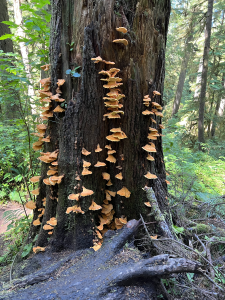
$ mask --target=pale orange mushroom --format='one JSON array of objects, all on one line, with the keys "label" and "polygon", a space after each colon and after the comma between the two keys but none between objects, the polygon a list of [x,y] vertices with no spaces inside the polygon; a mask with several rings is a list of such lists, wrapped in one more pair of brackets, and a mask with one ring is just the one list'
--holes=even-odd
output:
[{"label": "pale orange mushroom", "polygon": [[146,177],[148,179],[155,179],[158,177],[156,175],[152,174],[149,172],[148,171],[146,175],[143,176]]},{"label": "pale orange mushroom", "polygon": [[144,202],[144,203],[147,207],[151,207],[151,206],[150,202]]},{"label": "pale orange mushroom", "polygon": [[164,129],[166,128],[161,124],[159,124],[159,128]]},{"label": "pale orange mushroom", "polygon": [[47,221],[47,225],[48,224],[52,226],[56,226],[57,224],[57,219],[55,217],[51,217],[53,218],[49,218],[51,219]]},{"label": "pale orange mushroom", "polygon": [[75,180],[79,180],[80,182],[81,179],[79,175],[75,178]]},{"label": "pale orange mushroom", "polygon": [[146,110],[141,113],[144,115],[148,115],[153,114],[151,115],[155,114],[151,112],[152,111]]},{"label": "pale orange mushroom", "polygon": [[82,148],[82,154],[86,156],[90,155],[92,153],[88,151],[84,148]]},{"label": "pale orange mushroom", "polygon": [[106,149],[112,150],[111,145],[106,145],[105,148],[108,148]]},{"label": "pale orange mushroom", "polygon": [[91,164],[91,163],[84,160],[83,161],[83,167],[86,168],[92,165]]},{"label": "pale orange mushroom", "polygon": [[48,176],[54,175],[59,172],[56,170],[48,170],[47,173]]},{"label": "pale orange mushroom", "polygon": [[111,190],[106,190],[104,191],[113,197],[117,196],[116,195],[116,192],[110,191]]},{"label": "pale orange mushroom", "polygon": [[35,176],[31,178],[30,177],[30,181],[33,183],[35,183],[39,182],[39,181],[41,177],[42,176]]},{"label": "pale orange mushroom", "polygon": [[128,45],[128,41],[125,39],[116,39],[112,41],[115,43],[121,43],[125,45],[126,47]]},{"label": "pale orange mushroom", "polygon": [[95,150],[96,153],[101,152],[103,150],[100,148],[100,144],[98,144],[96,149]]},{"label": "pale orange mushroom", "polygon": [[103,214],[109,214],[107,213],[111,212],[112,208],[113,210],[113,205],[111,204],[104,204],[102,205],[103,207],[101,211]]},{"label": "pale orange mushroom", "polygon": [[112,136],[114,135],[108,135],[110,136],[106,136],[106,139],[110,141],[118,142],[121,140],[119,138]]},{"label": "pale orange mushroom", "polygon": [[51,235],[53,234],[53,231],[49,231],[48,234]]},{"label": "pale orange mushroom", "polygon": [[149,127],[149,130],[154,132],[158,132],[159,131],[155,128]]},{"label": "pale orange mushroom", "polygon": [[57,84],[58,86],[62,86],[65,82],[65,79],[58,79]]},{"label": "pale orange mushroom", "polygon": [[154,161],[155,160],[154,157],[149,154],[148,153],[147,159],[151,161]]},{"label": "pale orange mushroom", "polygon": [[122,180],[123,179],[122,172],[119,173],[114,177],[120,180]]},{"label": "pale orange mushroom", "polygon": [[116,163],[116,158],[112,155],[107,155],[109,156],[105,159],[108,161],[112,163]]},{"label": "pale orange mushroom", "polygon": [[59,105],[52,111],[55,112],[60,113],[66,111],[64,109],[59,106],[61,105]]},{"label": "pale orange mushroom", "polygon": [[108,180],[106,181],[110,180],[110,174],[109,174],[105,172],[103,172],[102,175],[104,180]]},{"label": "pale orange mushroom", "polygon": [[113,132],[113,137],[115,137],[121,140],[122,139],[123,139],[127,138],[126,134],[123,132],[115,132],[114,134]]},{"label": "pale orange mushroom", "polygon": [[55,228],[50,225],[47,224],[43,226],[43,229],[46,230],[51,230]]},{"label": "pale orange mushroom", "polygon": [[94,192],[92,190],[86,189],[83,185],[83,192],[81,194],[82,197],[89,196],[93,194]]},{"label": "pale orange mushroom", "polygon": [[94,63],[98,63],[102,61],[102,58],[99,56],[95,58],[91,58],[92,61],[94,61]]},{"label": "pale orange mushroom", "polygon": [[26,208],[32,209],[35,209],[36,208],[36,204],[32,201],[29,201],[25,204]]},{"label": "pale orange mushroom", "polygon": [[69,200],[74,200],[79,201],[80,195],[82,194],[79,193],[77,194],[70,194],[68,197]]},{"label": "pale orange mushroom", "polygon": [[155,115],[161,117],[163,117],[163,114],[160,112],[155,112]]},{"label": "pale orange mushroom", "polygon": [[89,210],[93,210],[93,211],[102,209],[102,206],[99,205],[94,202],[94,200],[92,200],[92,203],[90,207],[89,206]]},{"label": "pale orange mushroom", "polygon": [[113,185],[111,181],[112,180],[109,180],[106,185],[108,186],[112,186]]},{"label": "pale orange mushroom", "polygon": [[127,29],[124,27],[120,27],[115,29],[119,32],[125,33],[123,34],[127,33]]},{"label": "pale orange mushroom", "polygon": [[43,252],[45,251],[45,247],[41,247],[37,246],[38,247],[33,247],[33,251],[34,253]]},{"label": "pale orange mushroom", "polygon": [[123,187],[121,190],[117,191],[117,194],[121,196],[123,196],[127,198],[129,198],[131,193],[130,192],[126,187]]},{"label": "pale orange mushroom", "polygon": [[123,85],[123,83],[119,83],[110,81],[105,85],[103,85],[104,88],[108,88],[109,89],[117,87]]},{"label": "pale orange mushroom", "polygon": [[157,152],[155,148],[147,144],[148,145],[146,145],[143,147],[141,148],[148,152]]},{"label": "pale orange mushroom", "polygon": [[55,185],[55,183],[51,184],[50,180],[48,179],[50,178],[45,178],[47,179],[43,179],[43,182],[47,185]]},{"label": "pale orange mushroom", "polygon": [[41,189],[38,188],[36,189],[31,191],[32,194],[35,195],[39,195],[39,190]]},{"label": "pale orange mushroom", "polygon": [[35,226],[37,226],[41,225],[40,219],[39,218],[35,220],[34,219],[33,224]]},{"label": "pale orange mushroom", "polygon": [[126,217],[122,217],[118,219],[120,220],[119,221],[123,224],[127,224],[127,218]]},{"label": "pale orange mushroom", "polygon": [[102,62],[106,63],[104,64],[115,65],[115,62],[108,61],[102,60]]},{"label": "pale orange mushroom", "polygon": [[99,161],[93,166],[96,167],[103,167],[107,165],[103,162],[99,162]]},{"label": "pale orange mushroom", "polygon": [[157,122],[152,118],[151,117],[151,121],[156,124]]},{"label": "pale orange mushroom", "polygon": [[45,142],[50,142],[50,136],[48,136],[44,138],[41,140]]},{"label": "pale orange mushroom", "polygon": [[92,174],[92,170],[91,172],[88,168],[83,168],[83,170],[81,174],[83,175],[83,176]]},{"label": "pale orange mushroom", "polygon": [[[42,65],[40,68],[45,71],[48,71],[51,65],[52,64],[44,64],[46,65]],[[49,78],[44,78],[47,79],[51,79]]]},{"label": "pale orange mushroom", "polygon": [[153,91],[153,95],[160,95],[162,94],[157,91]]}]

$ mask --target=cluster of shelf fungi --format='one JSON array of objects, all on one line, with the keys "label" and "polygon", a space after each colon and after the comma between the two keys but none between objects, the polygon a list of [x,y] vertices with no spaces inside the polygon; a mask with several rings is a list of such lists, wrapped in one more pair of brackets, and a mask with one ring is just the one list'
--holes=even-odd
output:
[{"label": "cluster of shelf fungi", "polygon": [[[95,238],[93,241],[93,249],[96,251],[101,247],[104,234],[109,230],[121,229],[127,222],[127,218],[124,214],[119,218],[114,218],[115,213],[113,206],[110,202],[112,198],[117,194],[123,197],[129,198],[131,193],[125,186],[117,192],[113,192],[108,189],[112,184],[109,173],[102,172],[103,179],[107,181],[105,190],[106,198],[101,205],[96,204],[93,199],[89,210],[100,211],[99,218],[99,226],[94,230]],[[106,82],[103,87],[110,90],[103,99],[107,112],[103,117],[103,122],[107,119],[119,119],[124,114],[122,101],[126,96],[121,92],[122,78],[116,76],[121,70],[112,66],[109,70],[103,70],[98,73],[107,77],[100,79]],[[39,81],[44,89],[39,91],[40,97],[40,102],[49,105],[41,107],[43,111],[41,115],[42,120],[47,120],[53,116],[53,113],[61,113],[65,111],[59,104],[65,101],[61,96],[61,87],[65,81],[64,79],[58,79],[56,93],[54,96],[50,91],[51,78],[45,78]],[[58,176],[58,164],[57,159],[59,151],[58,149],[53,152],[40,152],[41,156],[38,159],[45,163],[50,164],[47,173],[48,177],[42,180],[47,185],[55,185],[61,183],[64,175]],[[157,124],[155,117],[163,117],[161,105],[151,100],[149,95],[144,95],[143,104],[148,108],[143,110],[142,114],[150,117],[153,124]],[[82,191],[76,194],[69,194],[68,199],[79,203],[67,208],[66,213],[68,214],[72,212],[84,214],[85,213],[81,208],[79,204],[81,197],[93,196],[94,192],[82,186]],[[33,145],[33,149],[37,151],[41,150],[44,142],[50,142],[50,136],[45,136],[47,125],[45,124],[36,125],[38,133],[32,133],[39,138]],[[110,129],[110,135],[106,136],[107,141],[114,143],[120,142],[120,140],[128,138],[125,132],[120,127]],[[76,181],[80,181],[82,176],[87,176],[93,174],[89,169],[91,162],[83,159],[83,169],[81,174],[76,173]],[[155,143],[150,142],[141,148],[148,153],[147,158],[150,161],[154,161],[154,157],[150,153],[156,152]],[[108,156],[105,160],[113,164],[116,164],[116,151],[112,149],[111,144],[105,146]],[[57,224],[57,219],[53,217],[44,224],[43,229],[47,231],[52,236],[54,228]],[[46,202],[46,197],[42,201],[43,207],[37,209],[40,213],[37,219],[33,221],[33,226],[41,226],[40,218],[44,215]],[[156,140],[161,135],[156,128],[149,127],[149,133],[147,137],[150,141]],[[114,62],[104,60],[99,56],[91,59],[96,64],[102,61],[106,65],[114,65]],[[123,180],[122,167],[117,166],[119,173],[114,177],[119,180]],[[121,43],[127,46],[129,42],[125,39],[115,39],[112,43]],[[37,208],[35,202],[29,201],[26,205],[27,208],[33,209]],[[144,176],[148,179],[157,179],[156,175],[147,172]],[[106,162],[98,161],[93,167],[106,167]],[[29,180],[33,183],[38,183],[41,176],[34,176]],[[83,147],[82,154],[85,157],[91,155],[91,152]],[[45,247],[38,247],[33,247],[33,252],[45,251]],[[51,101],[60,102],[54,110],[51,110]],[[122,33],[127,33],[127,28],[120,27],[115,29]],[[39,194],[39,187],[30,192],[36,196]],[[103,150],[99,144],[94,151],[98,153]],[[41,67],[44,71],[49,70],[50,65],[45,65]],[[157,91],[153,91],[153,98],[157,95],[162,95]],[[145,202],[146,207],[151,207],[150,202]],[[163,125],[159,124],[159,128],[164,129]],[[151,110],[148,109],[151,104]]]}]

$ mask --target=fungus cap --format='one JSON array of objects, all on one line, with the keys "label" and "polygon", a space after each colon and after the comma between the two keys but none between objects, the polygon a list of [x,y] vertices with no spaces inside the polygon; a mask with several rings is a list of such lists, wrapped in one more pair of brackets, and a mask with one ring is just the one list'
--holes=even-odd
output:
[{"label": "fungus cap", "polygon": [[80,195],[82,194],[79,193],[77,194],[70,194],[68,197],[69,200],[74,200],[79,201]]},{"label": "fungus cap", "polygon": [[90,155],[92,153],[88,151],[84,148],[82,148],[82,154],[86,156]]},{"label": "fungus cap", "polygon": [[144,202],[144,203],[147,207],[151,207],[151,206],[150,202]]},{"label": "fungus cap", "polygon": [[95,150],[96,153],[103,151],[102,150],[100,146],[100,144],[98,144],[96,149]]},{"label": "fungus cap", "polygon": [[127,29],[124,27],[119,27],[115,29],[119,32],[125,33],[123,34],[127,33]]},{"label": "fungus cap", "polygon": [[92,203],[90,207],[89,206],[89,210],[93,210],[93,211],[102,209],[102,206],[99,205],[94,202],[94,200],[92,200]]},{"label": "fungus cap", "polygon": [[110,136],[106,136],[106,139],[110,141],[117,142],[121,141],[120,140],[119,138],[112,136],[114,135],[108,135]]},{"label": "fungus cap", "polygon": [[148,171],[146,175],[144,175],[145,178],[150,179],[155,179],[158,177],[156,175],[152,174],[149,172]]},{"label": "fungus cap", "polygon": [[46,224],[43,226],[44,231],[45,230],[50,230],[54,229],[54,227],[50,225]]},{"label": "fungus cap", "polygon": [[160,95],[162,94],[157,91],[153,91],[153,95]]},{"label": "fungus cap", "polygon": [[154,161],[155,160],[154,157],[149,154],[148,153],[147,159],[151,161]]},{"label": "fungus cap", "polygon": [[59,105],[52,111],[55,112],[60,113],[66,111],[64,109],[59,106],[61,105]]},{"label": "fungus cap", "polygon": [[110,174],[105,172],[103,172],[102,175],[104,180],[108,180],[106,181],[110,180]]},{"label": "fungus cap", "polygon": [[148,145],[146,145],[143,147],[141,148],[148,152],[157,152],[155,148],[150,146],[151,145],[146,144]]},{"label": "fungus cap", "polygon": [[90,196],[91,195],[95,193],[91,190],[87,189],[83,186],[83,190],[81,194],[82,197]]},{"label": "fungus cap", "polygon": [[93,166],[96,167],[102,167],[107,165],[103,162],[99,162],[99,161]]},{"label": "fungus cap", "polygon": [[94,58],[91,58],[92,61],[94,61],[94,63],[98,63],[103,60],[102,59],[99,55],[98,57]]},{"label": "fungus cap", "polygon": [[35,220],[34,219],[33,224],[35,226],[37,226],[41,225],[40,219],[39,218]]},{"label": "fungus cap", "polygon": [[125,45],[126,47],[128,45],[128,41],[125,39],[116,39],[112,41],[115,43],[121,43]]},{"label": "fungus cap", "polygon": [[25,204],[26,208],[31,209],[32,209],[32,210],[36,208],[36,204],[31,200],[32,201],[29,201]]},{"label": "fungus cap", "polygon": [[92,174],[92,172],[87,168],[83,168],[83,170],[81,174],[83,175],[83,176]]},{"label": "fungus cap", "polygon": [[91,163],[87,161],[83,160],[83,167],[85,168],[91,166]]},{"label": "fungus cap", "polygon": [[126,187],[123,187],[121,190],[117,191],[117,194],[121,196],[123,196],[127,198],[129,198],[131,193],[130,192]]},{"label": "fungus cap", "polygon": [[154,115],[154,113],[148,110],[146,110],[141,113],[144,115],[150,115],[150,114]]},{"label": "fungus cap", "polygon": [[123,179],[122,172],[119,173],[114,177],[120,180],[122,180]]},{"label": "fungus cap", "polygon": [[116,163],[116,158],[112,155],[109,154],[107,158],[105,159],[108,161],[112,163]]},{"label": "fungus cap", "polygon": [[31,191],[32,194],[35,195],[39,195],[39,190],[41,189],[38,188],[36,189]]},{"label": "fungus cap", "polygon": [[33,251],[34,253],[43,252],[45,251],[45,247],[41,247],[37,246],[38,247],[33,247]]},{"label": "fungus cap", "polygon": [[112,186],[113,185],[111,181],[112,180],[109,180],[106,185],[108,186]]},{"label": "fungus cap", "polygon": [[42,176],[33,176],[35,177],[31,177],[30,180],[32,183],[36,183],[39,182],[39,181],[41,177]]},{"label": "fungus cap", "polygon": [[58,86],[62,86],[65,82],[65,79],[58,79],[57,84]]}]

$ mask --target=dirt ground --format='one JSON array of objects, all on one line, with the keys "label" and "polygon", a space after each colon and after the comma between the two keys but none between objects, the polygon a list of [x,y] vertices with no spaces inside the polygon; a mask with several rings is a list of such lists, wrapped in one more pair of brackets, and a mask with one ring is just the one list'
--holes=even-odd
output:
[{"label": "dirt ground", "polygon": [[[22,205],[18,203],[12,202],[6,204],[0,205],[0,256],[3,254],[4,250],[4,245],[3,234],[6,230],[8,225],[10,222],[6,222],[3,217],[4,212],[8,210],[20,210],[24,215],[24,210]],[[32,212],[32,210],[26,208],[26,210],[27,214],[33,213]],[[20,214],[21,216],[23,215],[21,214]]]}]

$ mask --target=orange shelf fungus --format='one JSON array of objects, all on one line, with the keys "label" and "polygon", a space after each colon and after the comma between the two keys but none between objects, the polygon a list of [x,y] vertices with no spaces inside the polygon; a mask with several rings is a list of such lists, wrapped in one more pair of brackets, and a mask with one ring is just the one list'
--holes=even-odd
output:
[{"label": "orange shelf fungus", "polygon": [[125,33],[123,34],[127,33],[127,29],[124,27],[119,27],[115,29],[119,32]]},{"label": "orange shelf fungus", "polygon": [[[44,71],[48,71],[51,65],[52,64],[44,64],[46,65],[42,65],[40,68]],[[46,79],[48,79],[47,77]],[[50,78],[49,77],[49,79],[50,79]]]},{"label": "orange shelf fungus", "polygon": [[148,153],[147,159],[150,161],[154,161],[155,160],[154,157],[149,154]]},{"label": "orange shelf fungus", "polygon": [[82,148],[82,154],[86,156],[90,155],[92,153],[88,151],[84,148]]},{"label": "orange shelf fungus", "polygon": [[111,145],[106,145],[105,148],[111,150],[112,150]]},{"label": "orange shelf fungus", "polygon": [[86,168],[91,166],[91,163],[84,160],[83,161],[83,167]]},{"label": "orange shelf fungus", "polygon": [[49,231],[48,234],[51,235],[53,234],[53,231]]},{"label": "orange shelf fungus", "polygon": [[111,204],[104,204],[102,205],[103,207],[101,211],[103,214],[109,214],[107,213],[111,212],[112,208],[113,210],[113,205]]},{"label": "orange shelf fungus", "polygon": [[130,192],[126,187],[123,187],[121,190],[117,191],[117,194],[124,197],[129,198],[131,193]]},{"label": "orange shelf fungus", "polygon": [[[107,78],[103,78],[99,80],[104,81],[117,83],[117,81],[120,82],[122,81],[122,78],[118,77],[109,77]],[[103,100],[105,98],[104,96]]]},{"label": "orange shelf fungus", "polygon": [[57,224],[57,219],[55,217],[51,217],[53,218],[49,218],[51,219],[47,221],[47,224],[52,226],[56,226]]},{"label": "orange shelf fungus", "polygon": [[156,124],[157,122],[152,118],[151,117],[151,121]]},{"label": "orange shelf fungus", "polygon": [[68,214],[71,212],[81,213],[84,214],[85,212],[81,210],[81,207],[80,207],[76,205],[72,207],[68,207],[66,211],[67,215]]},{"label": "orange shelf fungus", "polygon": [[158,132],[159,131],[155,128],[149,127],[149,130],[154,132]]},{"label": "orange shelf fungus", "polygon": [[65,79],[58,79],[57,84],[58,86],[62,86],[65,82]]},{"label": "orange shelf fungus", "polygon": [[84,176],[87,175],[91,175],[92,174],[92,170],[91,172],[88,168],[83,168],[83,170],[81,174]]},{"label": "orange shelf fungus", "polygon": [[150,202],[144,202],[144,203],[147,207],[151,207],[151,206]]},{"label": "orange shelf fungus", "polygon": [[48,170],[47,173],[48,176],[54,175],[58,173],[58,171],[56,170]]},{"label": "orange shelf fungus", "polygon": [[83,186],[83,190],[81,194],[82,197],[89,196],[95,193],[91,190],[87,189]]},{"label": "orange shelf fungus", "polygon": [[115,197],[116,196],[116,192],[110,191],[111,190],[106,190],[104,191],[110,195],[110,196]]},{"label": "orange shelf fungus", "polygon": [[156,95],[160,95],[162,94],[157,91],[153,91],[153,95],[155,96]]},{"label": "orange shelf fungus", "polygon": [[144,115],[148,115],[152,114],[153,116],[154,113],[148,110],[146,110],[141,113]]},{"label": "orange shelf fungus", "polygon": [[61,105],[58,105],[53,111],[53,112],[58,113],[64,112],[65,110],[64,109],[59,106]]},{"label": "orange shelf fungus", "polygon": [[35,220],[34,219],[33,224],[35,226],[37,226],[41,225],[40,219],[39,218]]},{"label": "orange shelf fungus", "polygon": [[80,181],[81,179],[79,175],[74,179]]},{"label": "orange shelf fungus", "polygon": [[120,139],[119,140],[127,138],[126,134],[123,132],[115,132],[117,133],[113,133],[113,137]]},{"label": "orange shelf fungus", "polygon": [[102,206],[101,206],[97,204],[92,200],[92,203],[90,207],[89,206],[89,210],[93,210],[93,211],[102,209]]},{"label": "orange shelf fungus", "polygon": [[50,136],[48,136],[44,138],[41,140],[45,142],[50,142]]},{"label": "orange shelf fungus", "polygon": [[127,224],[127,218],[126,217],[122,217],[118,219],[120,220],[119,221],[123,224]]},{"label": "orange shelf fungus", "polygon": [[113,142],[118,142],[121,140],[119,138],[112,136],[114,135],[108,135],[110,136],[106,136],[106,139]]},{"label": "orange shelf fungus", "polygon": [[32,210],[36,208],[36,204],[32,201],[29,201],[25,204],[26,208],[31,209],[32,209]]},{"label": "orange shelf fungus", "polygon": [[70,194],[68,197],[69,200],[74,200],[79,201],[79,199],[81,195],[80,193],[76,194]]},{"label": "orange shelf fungus", "polygon": [[96,167],[103,167],[107,165],[103,162],[99,162],[99,161],[93,166]]},{"label": "orange shelf fungus", "polygon": [[148,152],[157,152],[155,148],[156,147],[153,147],[147,144],[148,145],[146,145],[143,147],[141,148]]},{"label": "orange shelf fungus", "polygon": [[41,247],[37,246],[38,247],[33,247],[33,251],[34,253],[43,252],[45,251],[45,247]]},{"label": "orange shelf fungus", "polygon": [[33,183],[35,183],[39,182],[39,181],[41,177],[42,176],[35,176],[31,178],[30,177],[30,181]]},{"label": "orange shelf fungus", "polygon": [[108,61],[104,60],[101,61],[104,62],[106,64],[111,65],[115,65],[115,62]]},{"label": "orange shelf fungus", "polygon": [[166,128],[161,124],[159,124],[159,128],[164,129]]},{"label": "orange shelf fungus", "polygon": [[54,183],[52,184],[51,183],[49,179],[50,178],[45,178],[47,179],[43,179],[43,181],[46,185],[56,185]]},{"label": "orange shelf fungus", "polygon": [[45,230],[50,230],[54,229],[54,227],[50,225],[46,224],[43,226],[44,231]]},{"label": "orange shelf fungus", "polygon": [[101,243],[97,244],[99,243],[94,243],[93,247],[89,247],[92,248],[95,250],[93,251],[97,251],[101,248],[102,244]]},{"label": "orange shelf fungus", "polygon": [[39,190],[41,189],[38,188],[36,189],[31,191],[32,194],[35,195],[39,195]]},{"label": "orange shelf fungus", "polygon": [[100,146],[100,144],[98,144],[96,149],[95,150],[96,153],[103,151],[102,150]]},{"label": "orange shelf fungus", "polygon": [[152,174],[149,172],[148,171],[146,175],[144,175],[145,178],[150,179],[155,179],[158,177],[156,175]]},{"label": "orange shelf fungus", "polygon": [[121,43],[125,45],[126,47],[128,45],[128,41],[125,39],[116,39],[112,41],[115,43]]},{"label": "orange shelf fungus", "polygon": [[160,112],[155,112],[155,115],[161,117],[163,117],[163,114]]},{"label": "orange shelf fungus", "polygon": [[171,183],[167,180],[164,181],[168,184],[169,184]]},{"label": "orange shelf fungus", "polygon": [[106,181],[110,180],[110,174],[109,174],[105,172],[103,172],[102,175],[104,180],[108,180]]},{"label": "orange shelf fungus", "polygon": [[112,180],[109,180],[106,185],[108,186],[112,186],[113,185],[111,181]]},{"label": "orange shelf fungus", "polygon": [[92,61],[94,61],[94,63],[98,63],[102,61],[102,58],[99,56],[95,58],[91,58]]},{"label": "orange shelf fungus", "polygon": [[122,85],[123,85],[123,83],[119,83],[110,81],[105,85],[102,86],[105,88],[111,89]]},{"label": "orange shelf fungus", "polygon": [[122,172],[119,173],[114,177],[120,180],[122,180],[123,179]]},{"label": "orange shelf fungus", "polygon": [[112,163],[116,163],[116,158],[112,155],[107,155],[109,156],[105,159],[108,161]]},{"label": "orange shelf fungus", "polygon": [[150,134],[146,137],[149,139],[153,140],[157,140],[157,136]]}]

